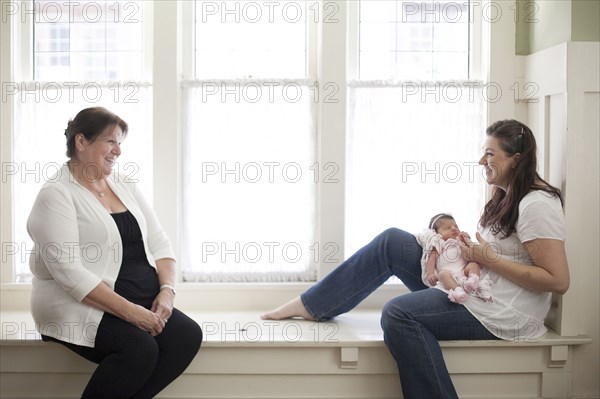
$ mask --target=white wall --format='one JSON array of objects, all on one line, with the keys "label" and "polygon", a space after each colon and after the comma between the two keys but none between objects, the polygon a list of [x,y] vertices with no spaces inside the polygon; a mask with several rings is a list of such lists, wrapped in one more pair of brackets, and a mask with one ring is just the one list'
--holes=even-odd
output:
[{"label": "white wall", "polygon": [[572,389],[573,397],[593,398],[600,395],[598,376],[600,372],[600,328],[599,324],[600,302],[598,287],[600,272],[599,192],[600,166],[597,153],[600,148],[600,85],[598,73],[600,66],[600,42],[567,42],[518,59],[521,69],[517,71],[522,85],[530,83],[535,90],[535,95],[528,95],[529,102],[521,102],[519,114],[524,116],[537,137],[544,176],[553,184],[562,188],[565,201],[565,212],[567,223],[567,235],[566,244],[571,276],[571,288],[558,302],[558,315],[552,322],[555,328],[564,335],[586,334],[592,338],[593,343],[576,348],[573,355],[573,372]]}]

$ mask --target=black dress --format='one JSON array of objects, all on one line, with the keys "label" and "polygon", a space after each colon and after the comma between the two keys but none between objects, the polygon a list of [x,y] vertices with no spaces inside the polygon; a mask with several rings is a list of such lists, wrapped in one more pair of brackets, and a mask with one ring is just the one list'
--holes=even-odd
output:
[{"label": "black dress", "polygon": [[132,213],[128,210],[121,213],[115,213],[111,214],[119,230],[122,242],[122,262],[119,274],[115,283],[114,291],[131,302],[150,309],[154,300],[158,294],[160,287],[157,273],[155,268],[151,266],[147,259],[142,238],[142,234],[139,225]]}]

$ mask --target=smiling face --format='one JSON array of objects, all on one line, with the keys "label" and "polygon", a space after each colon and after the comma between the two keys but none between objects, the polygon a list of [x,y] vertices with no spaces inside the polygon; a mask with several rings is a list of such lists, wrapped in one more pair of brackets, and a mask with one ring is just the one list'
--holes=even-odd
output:
[{"label": "smiling face", "polygon": [[514,169],[518,154],[510,156],[500,147],[499,139],[491,136],[486,137],[484,154],[478,163],[484,166],[486,180],[488,184],[496,186],[506,191],[507,186]]},{"label": "smiling face", "polygon": [[454,219],[446,218],[442,218],[435,223],[436,227],[435,231],[440,234],[443,240],[446,240],[450,238],[458,238],[460,234],[460,231]]},{"label": "smiling face", "polygon": [[121,127],[117,125],[109,125],[101,134],[91,141],[86,139],[83,134],[78,134],[76,138],[76,143],[77,153],[76,160],[82,163],[84,167],[85,177],[91,180],[96,180],[105,178],[110,174],[115,163],[121,152],[120,146],[124,136]]}]

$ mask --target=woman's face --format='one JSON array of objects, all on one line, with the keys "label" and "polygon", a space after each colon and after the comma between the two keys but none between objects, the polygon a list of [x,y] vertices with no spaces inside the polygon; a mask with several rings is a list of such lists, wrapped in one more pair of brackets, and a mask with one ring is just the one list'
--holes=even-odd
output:
[{"label": "woman's face", "polygon": [[120,146],[123,139],[123,131],[117,124],[116,126],[110,126],[93,141],[89,141],[81,134],[77,141],[77,161],[83,163],[85,176],[91,180],[95,180],[104,178],[110,174],[115,163],[121,152]]},{"label": "woman's face", "polygon": [[517,154],[510,156],[500,147],[499,140],[491,136],[487,136],[484,147],[484,154],[478,163],[484,166],[486,180],[488,184],[496,186],[504,190],[507,188],[509,180],[514,168]]},{"label": "woman's face", "polygon": [[455,221],[455,220],[447,218],[442,218],[436,222],[437,227],[436,232],[442,236],[440,237],[444,240],[451,238],[458,238],[460,234],[460,231]]}]

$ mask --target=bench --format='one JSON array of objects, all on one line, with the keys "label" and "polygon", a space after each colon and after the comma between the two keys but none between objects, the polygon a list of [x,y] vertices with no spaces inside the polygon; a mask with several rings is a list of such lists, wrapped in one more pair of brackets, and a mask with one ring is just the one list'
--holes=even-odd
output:
[{"label": "bench", "polygon": [[[331,322],[319,323],[301,320],[267,321],[260,320],[257,312],[186,312],[202,326],[205,337],[201,352],[182,376],[161,393],[161,398],[397,398],[401,389],[395,364],[384,343],[379,321],[379,311],[359,310],[340,316]],[[551,331],[538,340],[523,342],[491,341],[445,341],[441,344],[448,367],[461,398],[568,398],[570,391],[572,347],[592,342],[587,336],[563,337]],[[29,312],[3,312],[1,316],[2,332],[0,344],[0,398],[77,398],[95,366],[73,354],[60,345],[41,341]]]}]

